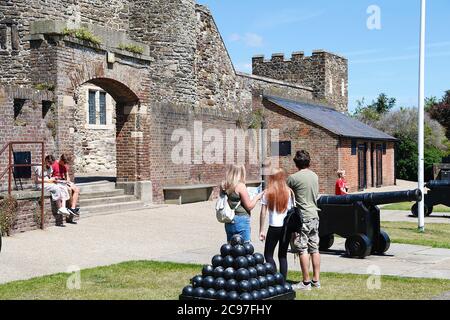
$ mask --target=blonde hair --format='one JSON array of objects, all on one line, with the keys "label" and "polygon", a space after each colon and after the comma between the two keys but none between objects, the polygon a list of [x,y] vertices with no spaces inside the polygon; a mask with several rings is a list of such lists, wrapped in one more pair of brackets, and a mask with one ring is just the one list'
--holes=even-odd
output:
[{"label": "blonde hair", "polygon": [[343,177],[344,174],[345,176],[345,170],[340,169],[337,171],[337,175],[339,178]]},{"label": "blonde hair", "polygon": [[243,165],[232,165],[227,168],[226,176],[226,180],[222,183],[222,189],[228,194],[230,194],[234,192],[236,187],[239,183],[244,183],[245,185],[246,177],[246,173],[245,166]]}]

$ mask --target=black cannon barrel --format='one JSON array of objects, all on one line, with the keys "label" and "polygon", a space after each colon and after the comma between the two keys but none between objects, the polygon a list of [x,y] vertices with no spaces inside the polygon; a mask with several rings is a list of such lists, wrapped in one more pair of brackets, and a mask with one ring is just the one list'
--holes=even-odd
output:
[{"label": "black cannon barrel", "polygon": [[427,187],[431,189],[439,187],[450,187],[450,180],[431,180],[426,184],[426,188]]},{"label": "black cannon barrel", "polygon": [[362,202],[366,204],[372,205],[376,205],[394,203],[409,201],[420,201],[422,198],[422,194],[419,188],[415,190],[389,192],[371,193],[355,194],[336,196],[321,196],[318,200],[318,205],[333,204],[352,204],[358,202]]}]

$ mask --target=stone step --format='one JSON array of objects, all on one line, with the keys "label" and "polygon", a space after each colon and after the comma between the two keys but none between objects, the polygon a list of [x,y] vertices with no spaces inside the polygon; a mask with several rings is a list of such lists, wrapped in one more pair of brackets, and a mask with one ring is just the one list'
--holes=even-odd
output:
[{"label": "stone step", "polygon": [[144,209],[148,207],[141,201],[135,200],[136,201],[123,202],[117,203],[113,205],[107,204],[95,205],[83,207],[80,210],[80,218],[82,219],[86,217],[116,213],[125,211],[129,210],[133,210]]},{"label": "stone step", "polygon": [[120,195],[118,196],[108,196],[100,198],[80,199],[79,204],[81,208],[92,206],[101,205],[106,205],[136,201],[136,200],[135,196],[131,195]]},{"label": "stone step", "polygon": [[95,199],[99,198],[112,197],[118,196],[125,195],[125,191],[122,189],[115,189],[111,191],[90,192],[86,193],[82,193],[80,196],[80,200]]},{"label": "stone step", "polygon": [[81,193],[91,193],[98,192],[111,191],[115,190],[115,183],[113,182],[104,181],[100,181],[98,182],[93,183],[77,184],[77,185],[80,189]]}]

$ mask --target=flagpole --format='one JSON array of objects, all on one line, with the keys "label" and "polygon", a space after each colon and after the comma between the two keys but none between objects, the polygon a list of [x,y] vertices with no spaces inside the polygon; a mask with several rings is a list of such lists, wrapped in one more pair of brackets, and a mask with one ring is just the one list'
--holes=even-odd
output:
[{"label": "flagpole", "polygon": [[426,22],[426,0],[421,0],[421,19],[420,42],[420,53],[419,82],[419,102],[418,107],[419,111],[418,122],[418,148],[419,152],[418,163],[418,186],[422,193],[422,200],[418,204],[418,227],[419,231],[423,232],[425,231],[424,210],[424,115],[425,93],[425,44]]}]

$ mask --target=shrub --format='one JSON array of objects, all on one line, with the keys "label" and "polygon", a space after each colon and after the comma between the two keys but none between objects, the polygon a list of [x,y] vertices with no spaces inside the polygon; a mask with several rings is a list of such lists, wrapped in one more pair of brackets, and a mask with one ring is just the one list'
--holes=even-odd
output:
[{"label": "shrub", "polygon": [[12,197],[7,196],[6,198],[0,199],[0,224],[1,232],[9,236],[17,218],[17,214],[18,204],[16,199]]},{"label": "shrub", "polygon": [[449,138],[450,140],[450,90],[445,93],[445,94],[441,101],[433,104],[429,109],[429,113],[432,118],[438,121],[441,125],[445,127],[446,131],[447,138]]},{"label": "shrub", "polygon": [[92,32],[85,28],[72,29],[66,28],[63,30],[63,34],[67,36],[71,36],[78,39],[89,42],[95,45],[100,45],[101,43],[101,39],[92,34]]},{"label": "shrub", "polygon": [[120,44],[118,48],[122,50],[124,50],[132,53],[139,54],[143,54],[144,50],[144,48],[140,46],[132,44]]}]

